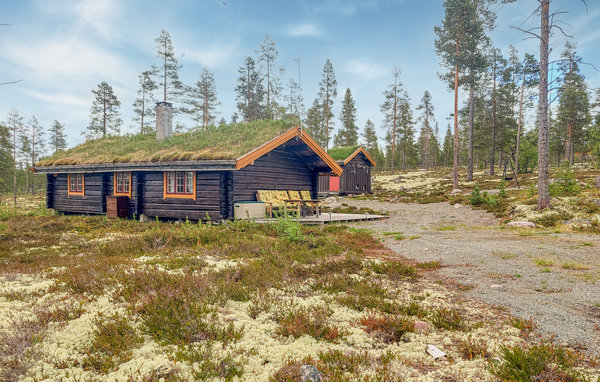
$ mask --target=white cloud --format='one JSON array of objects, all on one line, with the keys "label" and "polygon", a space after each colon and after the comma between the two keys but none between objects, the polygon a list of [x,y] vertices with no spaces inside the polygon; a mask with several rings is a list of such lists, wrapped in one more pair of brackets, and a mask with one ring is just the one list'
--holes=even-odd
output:
[{"label": "white cloud", "polygon": [[90,105],[90,96],[84,97],[72,94],[68,94],[63,92],[44,92],[37,90],[30,89],[26,89],[22,91],[32,97],[39,100],[44,102],[58,104],[64,106],[81,106],[86,107]]},{"label": "white cloud", "polygon": [[320,26],[309,23],[305,23],[307,24],[302,24],[289,27],[286,32],[288,35],[296,37],[306,36],[311,37],[318,37],[324,34],[325,32]]},{"label": "white cloud", "polygon": [[121,81],[125,78],[131,77],[133,73],[125,62],[117,55],[87,41],[76,39],[67,39],[61,37],[50,40],[38,40],[34,43],[22,41],[11,41],[4,44],[2,50],[6,59],[23,68],[29,69],[29,73],[23,71],[25,80],[33,78],[42,82],[54,82],[57,78],[69,79],[69,82],[88,77],[95,77],[95,81],[108,80]]},{"label": "white cloud", "polygon": [[228,45],[221,44],[203,48],[205,49],[181,49],[186,60],[202,64],[210,68],[214,68],[224,64],[236,53],[237,47],[234,45]]},{"label": "white cloud", "polygon": [[389,70],[378,64],[370,62],[357,59],[352,59],[347,62],[342,68],[342,70],[353,75],[360,77],[367,80],[372,80],[380,77],[388,73]]}]

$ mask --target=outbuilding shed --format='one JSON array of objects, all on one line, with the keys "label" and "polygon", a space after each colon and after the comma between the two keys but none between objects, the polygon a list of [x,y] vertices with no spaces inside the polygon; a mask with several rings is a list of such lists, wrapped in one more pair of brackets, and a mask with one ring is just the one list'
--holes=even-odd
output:
[{"label": "outbuilding shed", "polygon": [[319,175],[319,183],[318,194],[322,196],[332,194],[341,194],[339,195],[354,194],[371,193],[371,168],[376,165],[374,161],[364,148],[357,146],[352,147],[345,147],[333,148],[328,151],[328,154],[333,157],[343,170],[342,174],[327,173]]}]

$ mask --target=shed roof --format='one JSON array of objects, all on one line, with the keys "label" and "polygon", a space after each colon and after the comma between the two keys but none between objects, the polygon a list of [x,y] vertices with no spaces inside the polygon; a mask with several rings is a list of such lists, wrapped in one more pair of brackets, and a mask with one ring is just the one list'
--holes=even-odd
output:
[{"label": "shed roof", "polygon": [[353,158],[362,153],[369,162],[374,166],[377,166],[373,159],[363,147],[359,146],[345,146],[341,147],[332,148],[328,150],[328,154],[340,163],[344,165],[351,161]]}]

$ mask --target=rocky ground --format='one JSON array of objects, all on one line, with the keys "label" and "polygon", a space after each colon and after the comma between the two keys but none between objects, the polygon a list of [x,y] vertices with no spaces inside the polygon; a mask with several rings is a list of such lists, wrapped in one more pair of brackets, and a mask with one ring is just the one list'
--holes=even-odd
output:
[{"label": "rocky ground", "polygon": [[526,319],[533,319],[539,333],[546,337],[555,337],[556,342],[574,347],[592,355],[600,355],[600,240],[598,236],[559,232],[546,229],[506,228],[491,214],[465,206],[445,203],[420,204],[383,202],[348,198],[341,201],[355,207],[365,207],[392,212],[388,220],[360,223],[364,227],[375,230],[389,248],[399,255],[419,261],[440,261],[444,266],[438,270],[434,277],[442,276],[446,283],[455,285],[467,295],[481,300],[492,305],[505,308],[513,315]]}]

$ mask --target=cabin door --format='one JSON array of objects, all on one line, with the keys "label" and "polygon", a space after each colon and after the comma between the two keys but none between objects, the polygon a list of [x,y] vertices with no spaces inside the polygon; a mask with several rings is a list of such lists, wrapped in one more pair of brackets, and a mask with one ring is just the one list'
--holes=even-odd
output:
[{"label": "cabin door", "polygon": [[340,188],[340,177],[330,177],[329,180],[329,191],[332,192],[339,192]]}]

